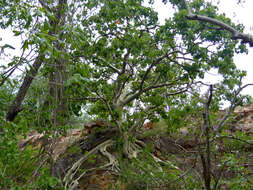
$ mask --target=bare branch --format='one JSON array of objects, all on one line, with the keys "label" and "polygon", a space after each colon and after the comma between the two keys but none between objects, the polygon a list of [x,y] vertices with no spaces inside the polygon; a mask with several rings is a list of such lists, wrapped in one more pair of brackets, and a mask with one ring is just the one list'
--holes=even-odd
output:
[{"label": "bare branch", "polygon": [[163,59],[168,58],[169,58],[169,55],[171,55],[175,53],[181,53],[181,52],[176,50],[176,51],[171,52],[164,55],[163,56],[156,59],[155,59],[147,69],[144,75],[140,84],[139,89],[142,90],[143,88],[144,83],[147,78],[148,75],[153,67],[161,62]]},{"label": "bare branch", "polygon": [[112,65],[108,63],[107,62],[107,66],[117,73],[120,74],[122,73],[117,69],[117,68]]},{"label": "bare branch", "polygon": [[230,107],[229,107],[227,112],[226,113],[220,121],[218,125],[214,128],[214,132],[221,130],[221,129],[225,123],[227,119],[230,115],[231,113],[240,102],[236,102],[238,96],[243,89],[249,86],[252,86],[253,84],[247,84],[241,87],[239,84],[239,88],[234,92],[234,96],[231,102]]},{"label": "bare branch", "polygon": [[[153,89],[158,88],[170,86],[176,83],[174,82],[178,80],[176,80],[174,81],[169,83],[165,83],[153,85],[147,87],[141,90],[139,89],[138,91],[127,98],[126,99],[125,101],[121,102],[120,101],[121,106],[123,106],[129,103],[140,96],[142,94],[145,92],[146,92]],[[175,92],[168,94],[167,95],[167,96],[176,95],[187,91],[189,87],[189,83],[187,86],[187,87],[181,89]]]},{"label": "bare branch", "polygon": [[209,22],[210,23],[218,26],[230,32],[232,35],[234,37],[239,35],[239,32],[234,29],[234,28],[230,26],[225,23],[215,19],[202,15],[193,14],[191,15],[187,15],[187,18],[191,20],[197,20],[205,22]]},{"label": "bare branch", "polygon": [[11,72],[6,76],[3,76],[3,78],[0,84],[0,86],[2,86],[8,78],[12,75],[15,70],[17,66],[17,65],[14,66],[5,73]]},{"label": "bare branch", "polygon": [[148,75],[153,67],[158,64],[165,58],[168,56],[167,54],[163,56],[154,60],[150,66],[149,66],[144,75],[140,84],[139,89],[142,90],[143,88],[144,83]]},{"label": "bare branch", "polygon": [[202,131],[203,133],[206,129],[207,128],[211,127],[210,126],[209,112],[210,106],[212,100],[213,92],[213,85],[210,85],[209,90],[209,94],[208,99],[205,106],[205,113],[203,114],[204,124],[204,130]]},{"label": "bare branch", "polygon": [[[4,83],[13,73],[18,67],[18,66],[22,65],[23,62],[21,62],[25,59],[32,53],[33,49],[31,49],[31,51],[24,57],[23,57],[25,52],[23,49],[21,56],[20,55],[18,63],[13,66],[9,69],[0,75],[3,75],[3,79],[2,80],[0,84],[1,87]],[[5,74],[9,73],[7,76],[4,76]]]},{"label": "bare branch", "polygon": [[118,82],[117,80],[117,87],[115,91],[114,105],[115,104],[117,104],[117,102],[122,94],[123,89],[125,88],[126,84],[130,78],[131,76],[131,74],[129,74],[129,76],[120,84],[119,80]]},{"label": "bare branch", "polygon": [[107,66],[113,70],[115,72],[120,75],[121,73],[122,75],[121,71],[106,61],[104,58],[100,57],[99,59],[103,61],[106,65]]},{"label": "bare branch", "polygon": [[174,83],[178,80],[168,83],[155,84],[150,86],[143,89],[143,93],[144,92],[148,91],[152,89],[159,88],[167,86],[172,86],[170,85],[176,84]]},{"label": "bare branch", "polygon": [[104,102],[112,118],[112,119],[115,123],[119,130],[120,128],[121,130],[119,122],[117,120],[114,116],[112,108],[109,103],[106,99],[107,98],[102,97],[98,92],[96,92],[97,96]]},{"label": "bare branch", "polygon": [[70,98],[69,101],[85,101],[96,102],[102,98],[94,97],[81,97],[79,98]]}]

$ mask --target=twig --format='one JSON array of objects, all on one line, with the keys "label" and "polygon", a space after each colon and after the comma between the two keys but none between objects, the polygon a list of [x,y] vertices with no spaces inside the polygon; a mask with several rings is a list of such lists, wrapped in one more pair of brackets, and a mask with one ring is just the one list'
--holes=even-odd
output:
[{"label": "twig", "polygon": [[117,126],[119,130],[121,130],[120,125],[117,120],[114,116],[112,109],[107,100],[103,97],[96,91],[97,96],[104,102],[111,116],[113,121],[114,121]]},{"label": "twig", "polygon": [[227,138],[236,140],[246,143],[250,145],[253,145],[253,143],[250,142],[246,140],[241,139],[236,137],[230,136],[218,136],[215,138]]}]

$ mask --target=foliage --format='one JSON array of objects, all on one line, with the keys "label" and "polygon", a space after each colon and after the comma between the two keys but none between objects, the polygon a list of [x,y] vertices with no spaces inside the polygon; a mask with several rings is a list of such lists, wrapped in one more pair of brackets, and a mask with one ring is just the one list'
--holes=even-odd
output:
[{"label": "foliage", "polygon": [[[51,177],[49,171],[48,166],[43,167],[39,169],[40,171],[40,175],[38,179],[33,179],[34,173],[38,166],[38,161],[40,162],[37,157],[39,153],[32,148],[34,147],[29,146],[23,150],[20,150],[17,135],[23,130],[21,125],[20,127],[14,124],[10,123],[5,124],[1,121],[1,126],[4,126],[1,136],[0,147],[1,145],[0,162],[0,185],[1,189],[31,189],[38,188],[43,189],[54,188],[58,182],[57,178]],[[26,182],[29,181],[29,183]]]}]

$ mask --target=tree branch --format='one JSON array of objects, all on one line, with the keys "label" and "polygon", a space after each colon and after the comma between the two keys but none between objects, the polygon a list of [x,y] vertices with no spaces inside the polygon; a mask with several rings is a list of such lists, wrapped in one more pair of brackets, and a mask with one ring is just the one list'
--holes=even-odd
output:
[{"label": "tree branch", "polygon": [[141,89],[142,91],[144,83],[147,78],[148,75],[153,67],[161,62],[164,58],[169,58],[167,59],[171,60],[169,57],[169,55],[171,55],[175,53],[181,53],[180,51],[176,50],[175,51],[168,53],[167,53],[161,57],[158,58],[154,60],[151,64],[147,69],[144,75],[140,84],[139,89]]},{"label": "tree branch", "polygon": [[148,68],[145,73],[140,84],[139,89],[142,90],[143,88],[144,83],[147,77],[151,70],[155,65],[160,63],[163,59],[167,57],[168,55],[167,54],[163,56],[154,60],[152,63]]},{"label": "tree branch", "polygon": [[216,132],[220,130],[221,130],[221,129],[225,123],[227,119],[230,115],[231,113],[235,108],[238,104],[236,101],[238,96],[242,90],[248,86],[252,86],[253,84],[247,84],[241,87],[239,84],[239,88],[234,92],[234,96],[231,102],[230,107],[229,107],[227,112],[226,113],[215,128],[214,127],[214,132]]},{"label": "tree branch", "polygon": [[120,75],[121,73],[121,71],[109,63],[107,63],[107,62],[104,58],[100,57],[99,59],[101,59],[106,65],[107,66],[110,68],[115,72]]},{"label": "tree branch", "polygon": [[70,98],[69,101],[85,101],[96,102],[100,100],[102,98],[94,97],[81,97],[77,98]]},{"label": "tree branch", "polygon": [[[127,98],[126,99],[125,101],[121,102],[120,103],[121,106],[123,106],[129,103],[133,100],[135,99],[145,92],[146,92],[153,89],[158,88],[165,87],[173,85],[176,80],[174,81],[169,83],[163,83],[149,86],[143,89],[139,89],[138,91]],[[174,95],[185,92],[187,91],[189,84],[188,86],[175,92],[168,94],[168,96]]]},{"label": "tree branch", "polygon": [[[33,49],[31,49],[31,51],[24,57],[23,57],[25,52],[23,49],[21,56],[20,55],[18,63],[13,66],[9,69],[3,73],[1,74],[3,77],[2,81],[1,81],[0,85],[1,87],[4,83],[13,73],[18,67],[18,66],[22,65],[24,59],[25,61],[27,57],[32,53]],[[5,74],[9,73],[7,76],[4,76]]]},{"label": "tree branch", "polygon": [[[136,129],[141,126],[142,126],[144,122],[147,118],[148,117],[139,117],[133,126],[131,126],[128,130],[130,134],[136,132]],[[148,106],[143,110],[141,111],[145,113],[145,114],[151,110],[157,107],[155,106]]]},{"label": "tree branch", "polygon": [[111,107],[109,103],[106,99],[106,98],[103,97],[96,91],[97,96],[104,102],[112,118],[112,119],[115,123],[119,130],[121,130],[119,122],[118,122],[113,113],[112,107]]},{"label": "tree branch", "polygon": [[115,67],[112,65],[108,63],[107,62],[107,66],[113,70],[115,72],[119,74],[121,74],[120,70],[119,70]]},{"label": "tree branch", "polygon": [[252,143],[250,142],[249,141],[251,140],[246,141],[248,140],[246,140],[232,136],[226,136],[222,135],[224,136],[220,136],[216,138],[221,138],[219,139],[225,138],[237,140],[245,143],[251,145],[253,145],[253,141]]},{"label": "tree branch", "polygon": [[207,22],[215,25],[220,27],[221,29],[226,30],[230,32],[232,36],[231,39],[235,40],[240,39],[242,40],[242,43],[249,43],[250,47],[253,47],[253,35],[242,33],[238,31],[232,27],[225,23],[216,19],[208,17],[203,15],[193,14],[190,8],[189,4],[186,0],[182,0],[184,5],[186,9],[188,14],[186,17],[187,19],[192,20],[199,20],[197,21]]},{"label": "tree branch", "polygon": [[118,80],[117,83],[117,88],[115,90],[115,96],[114,101],[113,101],[115,105],[116,105],[118,101],[122,94],[122,92],[125,87],[128,80],[130,79],[131,75],[130,73],[129,75],[121,84]]}]

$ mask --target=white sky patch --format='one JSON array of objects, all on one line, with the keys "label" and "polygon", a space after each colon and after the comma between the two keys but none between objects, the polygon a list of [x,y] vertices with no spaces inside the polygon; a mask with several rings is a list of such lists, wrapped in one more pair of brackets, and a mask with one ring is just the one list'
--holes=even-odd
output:
[{"label": "white sky patch", "polygon": [[15,50],[13,49],[7,48],[4,50],[4,54],[2,51],[0,54],[0,65],[2,65],[10,60],[13,56],[17,56],[21,55],[21,41],[19,37],[14,36],[10,29],[4,29],[6,30],[0,29],[0,47],[4,46],[6,44],[10,45],[15,48]]},{"label": "white sky patch", "polygon": [[[163,0],[154,0],[154,5],[151,6],[154,10],[158,13],[159,19],[160,24],[163,25],[165,23],[165,19],[167,19],[171,17],[172,17],[175,12],[175,11],[171,5],[170,4],[170,3],[165,4],[161,1]],[[150,7],[150,5],[148,3],[149,0],[145,0],[144,5],[144,6],[148,6]]]}]

